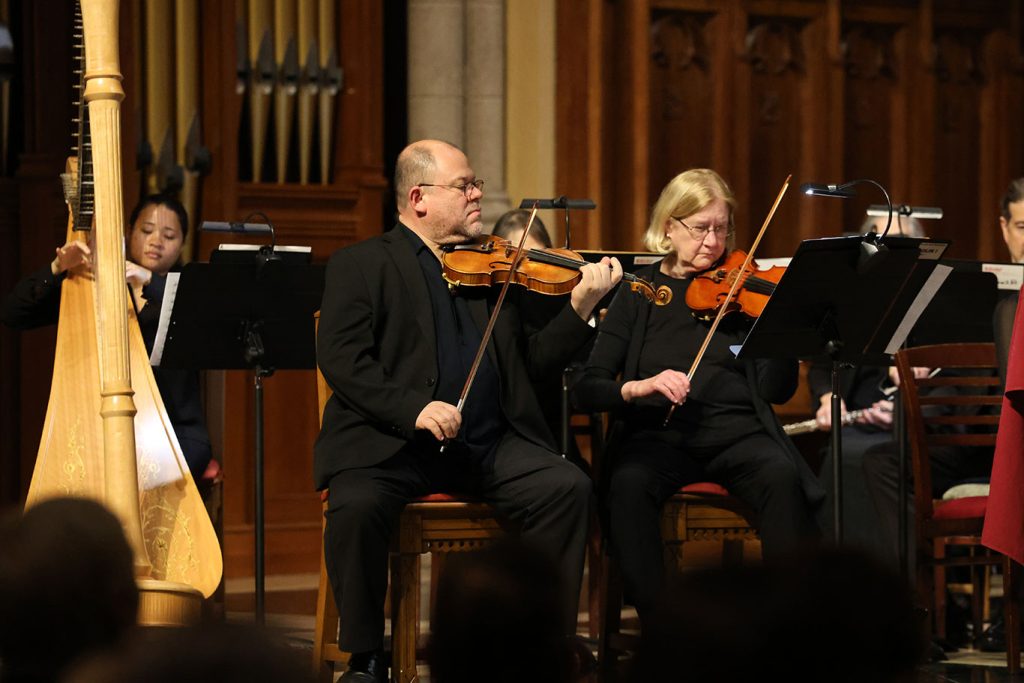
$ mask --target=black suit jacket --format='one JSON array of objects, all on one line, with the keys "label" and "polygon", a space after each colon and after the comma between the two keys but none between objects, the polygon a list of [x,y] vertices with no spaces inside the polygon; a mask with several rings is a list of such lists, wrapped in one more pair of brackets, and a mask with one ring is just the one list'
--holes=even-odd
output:
[{"label": "black suit jacket", "polygon": [[[325,488],[332,476],[343,469],[371,466],[384,461],[415,438],[415,420],[423,408],[433,399],[438,376],[436,339],[432,310],[424,276],[410,241],[398,229],[337,251],[328,262],[317,342],[318,365],[334,393],[325,408],[322,429],[315,445],[314,481],[317,488]],[[501,381],[500,397],[495,395],[511,428],[530,441],[554,451],[554,442],[530,382],[560,372],[594,332],[567,304],[545,328],[529,335],[524,331],[519,312],[523,290],[514,286],[508,294],[487,350]],[[471,312],[481,331],[485,328],[498,288],[464,288],[459,295],[468,297]]]}]

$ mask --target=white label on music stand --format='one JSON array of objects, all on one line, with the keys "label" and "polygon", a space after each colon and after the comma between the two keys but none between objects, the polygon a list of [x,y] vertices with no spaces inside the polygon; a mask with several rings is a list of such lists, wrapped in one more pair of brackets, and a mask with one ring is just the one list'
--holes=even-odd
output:
[{"label": "white label on music stand", "polygon": [[982,272],[989,272],[996,275],[999,289],[1017,291],[1024,285],[1024,265],[1018,264],[990,263],[982,263]]},{"label": "white label on music stand", "polygon": [[158,328],[150,358],[151,367],[159,367],[162,359],[162,354],[166,340],[178,284],[180,272],[167,273],[165,287],[159,317]]},{"label": "white label on music stand", "polygon": [[922,242],[919,247],[919,259],[926,260],[936,260],[940,258],[948,245],[943,243]]}]

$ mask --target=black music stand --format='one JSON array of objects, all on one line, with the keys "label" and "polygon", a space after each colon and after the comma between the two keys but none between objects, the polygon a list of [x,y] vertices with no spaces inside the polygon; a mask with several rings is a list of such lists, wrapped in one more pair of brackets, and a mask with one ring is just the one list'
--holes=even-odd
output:
[{"label": "black music stand", "polygon": [[167,368],[194,369],[252,369],[255,373],[255,618],[258,624],[264,622],[264,466],[263,379],[279,370],[316,368],[314,313],[320,306],[324,285],[324,265],[309,265],[310,254],[276,253],[266,247],[254,252],[237,254],[209,263],[190,263],[168,284],[153,356],[153,364]]},{"label": "black music stand", "polygon": [[838,370],[845,365],[887,365],[948,270],[935,271],[937,260],[948,245],[948,241],[892,237],[885,239],[887,251],[874,259],[869,269],[858,269],[862,238],[853,236],[810,240],[802,242],[761,315],[755,322],[737,355],[739,359],[790,358],[829,361],[832,367],[832,415],[831,448],[834,460],[833,488],[834,492],[833,517],[837,544],[842,542],[841,393]]}]

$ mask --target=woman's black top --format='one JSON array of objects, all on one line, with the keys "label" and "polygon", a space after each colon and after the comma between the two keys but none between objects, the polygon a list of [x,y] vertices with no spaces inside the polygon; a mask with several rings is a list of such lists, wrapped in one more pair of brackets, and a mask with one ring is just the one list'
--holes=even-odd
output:
[{"label": "woman's black top", "polygon": [[[669,405],[665,396],[658,394],[639,399],[628,421],[631,432],[669,442],[679,447],[689,446],[710,447],[730,444],[743,437],[763,430],[752,401],[745,363],[737,361],[729,346],[741,344],[749,327],[749,320],[740,315],[727,315],[722,321],[694,374],[695,380],[686,401],[674,411],[670,430],[662,428]],[[655,288],[662,285],[670,287],[674,295],[668,305],[652,307],[647,321],[636,380],[642,380],[654,376],[667,369],[688,371],[710,327],[711,322],[695,319],[685,301],[685,296],[691,280],[668,277],[658,271],[654,279]]]},{"label": "woman's black top", "polygon": [[751,322],[738,314],[729,314],[723,320],[695,374],[687,400],[677,408],[668,427],[663,426],[669,401],[660,395],[628,403],[620,395],[623,383],[649,377],[666,368],[688,371],[711,323],[694,319],[684,299],[689,280],[677,280],[662,274],[658,263],[636,272],[639,277],[673,287],[672,303],[660,308],[621,286],[598,329],[598,336],[583,372],[574,387],[573,396],[578,408],[589,411],[611,411],[614,419],[607,448],[614,453],[621,439],[657,438],[682,449],[691,448],[703,451],[732,444],[757,431],[775,439],[799,471],[807,502],[813,505],[824,499],[824,490],[776,419],[770,404],[784,402],[792,396],[798,385],[798,362],[794,359],[737,361],[729,346],[742,343]]}]

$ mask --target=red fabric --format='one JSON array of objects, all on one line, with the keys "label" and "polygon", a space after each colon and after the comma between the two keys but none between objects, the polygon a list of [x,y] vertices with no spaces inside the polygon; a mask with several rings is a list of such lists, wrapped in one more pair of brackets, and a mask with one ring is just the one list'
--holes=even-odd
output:
[{"label": "red fabric", "polygon": [[681,487],[679,493],[703,495],[716,496],[730,496],[729,492],[723,487],[717,484],[709,482],[698,482]]},{"label": "red fabric", "polygon": [[201,476],[201,483],[216,483],[222,480],[222,469],[219,462],[216,458],[211,458],[204,472]]},{"label": "red fabric", "polygon": [[[466,501],[465,497],[442,493],[433,493],[416,499],[412,502],[453,502]],[[319,492],[321,502],[327,502],[329,495],[329,490],[325,489]]]},{"label": "red fabric", "polygon": [[455,495],[443,493],[433,493],[414,499],[414,502],[458,502],[467,500],[464,496]]},{"label": "red fabric", "polygon": [[1024,305],[1018,305],[1009,351],[1006,390],[1003,400],[992,471],[988,510],[985,519],[982,538],[983,545],[1009,556],[1019,563],[1024,563],[1024,479]]},{"label": "red fabric", "polygon": [[934,519],[956,519],[977,518],[985,516],[987,504],[989,500],[989,496],[976,496],[935,502]]}]

